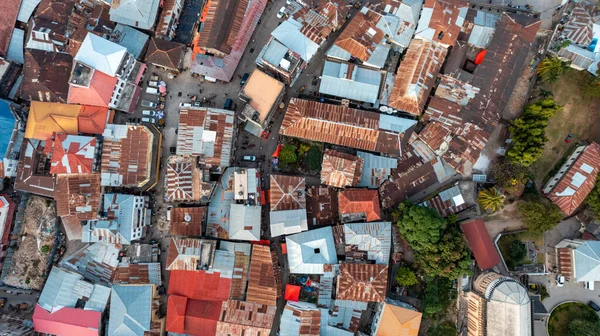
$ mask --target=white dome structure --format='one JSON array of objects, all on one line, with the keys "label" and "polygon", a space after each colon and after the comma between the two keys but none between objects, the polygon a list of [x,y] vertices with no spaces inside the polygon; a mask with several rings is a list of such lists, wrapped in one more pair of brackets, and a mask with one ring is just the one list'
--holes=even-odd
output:
[{"label": "white dome structure", "polygon": [[486,291],[485,296],[487,301],[486,308],[486,331],[488,336],[528,336],[532,335],[532,323],[531,302],[526,289],[519,283],[511,278],[503,277],[491,282]]}]

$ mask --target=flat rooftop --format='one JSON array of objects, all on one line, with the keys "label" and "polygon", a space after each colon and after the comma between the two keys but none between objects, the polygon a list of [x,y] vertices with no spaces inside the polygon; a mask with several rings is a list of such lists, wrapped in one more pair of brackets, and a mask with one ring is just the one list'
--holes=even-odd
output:
[{"label": "flat rooftop", "polygon": [[259,122],[262,124],[265,120],[274,106],[277,102],[284,89],[284,84],[274,78],[259,70],[255,69],[249,77],[247,82],[243,88],[241,94],[251,99],[250,100],[249,105],[259,113]]}]

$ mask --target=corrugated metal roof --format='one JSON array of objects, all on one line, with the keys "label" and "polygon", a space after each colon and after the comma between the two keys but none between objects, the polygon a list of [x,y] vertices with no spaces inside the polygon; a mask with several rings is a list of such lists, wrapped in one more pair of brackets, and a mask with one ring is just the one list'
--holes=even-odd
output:
[{"label": "corrugated metal roof", "polygon": [[158,286],[162,284],[161,273],[162,267],[160,263],[141,263],[135,264],[127,262],[121,262],[115,272],[115,275],[113,280],[113,284],[153,284]]},{"label": "corrugated metal roof", "polygon": [[362,61],[380,67],[378,62],[370,63],[370,57],[375,50],[376,46],[382,42],[385,34],[377,25],[381,18],[381,15],[364,7],[352,19],[334,42],[337,47],[341,48]]},{"label": "corrugated metal roof", "polygon": [[356,251],[355,250],[367,252],[367,259],[373,261],[377,264],[388,264],[390,252],[392,235],[391,222],[374,222],[370,223],[356,223],[344,225],[344,240],[346,247],[346,252]]},{"label": "corrugated metal roof", "polygon": [[360,179],[360,175],[362,171],[363,162],[362,158],[348,154],[329,149],[326,149],[323,156],[321,175],[321,183],[338,188],[343,188],[349,186],[356,186]]},{"label": "corrugated metal roof", "polygon": [[416,29],[415,36],[429,40],[439,42],[443,44],[447,47],[453,46],[458,37],[466,16],[468,7],[468,2],[461,0],[426,0]]},{"label": "corrugated metal roof", "polygon": [[373,188],[377,188],[388,178],[391,173],[391,170],[397,168],[398,163],[397,159],[380,156],[369,153],[357,151],[357,156],[363,159],[363,165],[361,179],[357,186],[360,187]]},{"label": "corrugated metal roof", "polygon": [[177,238],[171,238],[165,268],[167,270],[195,270],[204,268],[210,268],[213,266],[214,258],[214,254],[216,250],[216,241],[207,239]]},{"label": "corrugated metal roof", "polygon": [[103,135],[102,161],[101,164],[101,184],[104,186],[115,186],[138,187],[143,186],[149,182],[151,169],[153,135],[145,126],[135,125],[118,125],[108,124]]},{"label": "corrugated metal roof", "polygon": [[468,206],[465,202],[458,185],[452,187],[442,191],[435,197],[429,200],[422,203],[421,205],[431,208],[437,211],[440,216],[445,218],[452,214],[465,210]]},{"label": "corrugated metal roof", "polygon": [[287,235],[297,233],[308,230],[306,209],[297,209],[295,210],[271,211],[270,214],[270,223],[271,237],[275,237],[283,235]]},{"label": "corrugated metal roof", "polygon": [[267,48],[262,58],[271,64],[275,65],[279,65],[281,61],[288,52],[288,48],[273,38],[269,43]]},{"label": "corrugated metal roof", "polygon": [[307,210],[307,216],[310,223],[316,226],[333,224],[339,220],[337,197],[337,192],[335,189],[327,187],[312,187],[308,189]]},{"label": "corrugated metal roof", "polygon": [[230,209],[230,224],[228,232],[228,238],[231,239],[236,240],[255,241],[260,239],[261,210],[262,210],[261,206],[254,206],[239,204],[231,204]]},{"label": "corrugated metal roof", "polygon": [[379,196],[377,190],[357,189],[347,189],[338,193],[339,213],[343,222],[350,222],[359,220],[370,221],[381,220],[381,212],[379,202]]},{"label": "corrugated metal roof", "polygon": [[309,274],[323,274],[325,264],[337,264],[337,258],[333,236],[331,227],[325,227],[288,236],[286,236],[286,240],[288,261],[290,269],[290,273]]},{"label": "corrugated metal roof", "polygon": [[362,302],[384,302],[387,288],[388,269],[387,264],[383,265],[369,264],[350,264],[344,263],[340,265],[340,273],[337,279],[337,284],[336,300],[346,300]]},{"label": "corrugated metal roof", "polygon": [[373,70],[356,66],[353,64],[325,61],[324,67],[319,89],[320,93],[374,104],[377,100],[382,77],[382,73],[378,71]]},{"label": "corrugated metal roof", "polygon": [[62,260],[60,264],[64,268],[73,270],[79,273],[89,280],[96,284],[111,285],[118,262],[119,248],[113,244],[107,243],[96,243],[87,246],[79,250],[67,258]]},{"label": "corrugated metal roof", "polygon": [[565,48],[561,48],[558,52],[558,55],[571,61],[571,65],[573,65],[583,69],[586,69],[595,63],[596,56],[594,52],[580,47],[576,45],[571,44]]},{"label": "corrugated metal roof", "polygon": [[108,334],[113,335],[136,335],[143,336],[146,332],[150,331],[152,316],[153,285],[113,285],[111,293],[111,301],[108,328]]},{"label": "corrugated metal roof", "polygon": [[573,274],[578,282],[591,281],[600,281],[600,241],[585,241],[582,245],[576,248],[573,254],[575,267]]},{"label": "corrugated metal roof", "polygon": [[202,230],[205,217],[207,211],[207,207],[189,207],[183,208],[180,207],[176,208],[171,208],[171,214],[170,229],[171,235],[176,236],[191,237],[202,236]]},{"label": "corrugated metal roof", "polygon": [[266,305],[241,301],[230,300],[222,302],[220,318],[217,324],[217,335],[244,336],[257,336],[268,335],[271,331],[275,314],[277,309],[275,305]]},{"label": "corrugated metal roof", "polygon": [[127,53],[127,49],[124,47],[91,33],[88,33],[74,59],[110,76],[116,76],[118,70]]},{"label": "corrugated metal roof", "polygon": [[134,57],[139,59],[143,50],[148,42],[149,36],[129,26],[124,25],[118,22],[111,35],[110,40],[126,48],[128,52],[134,56]]},{"label": "corrugated metal roof", "polygon": [[284,308],[281,318],[280,335],[283,336],[295,336],[299,335],[308,336],[316,336],[320,335],[321,316],[321,312],[314,304],[303,302],[288,302]]},{"label": "corrugated metal roof", "polygon": [[569,20],[564,26],[562,31],[562,35],[574,43],[586,46],[591,43],[593,35],[593,19],[590,13],[590,9],[594,10],[592,6],[588,7],[588,3],[576,3]]},{"label": "corrugated metal roof", "polygon": [[154,25],[161,0],[117,0],[112,2],[110,13],[110,17],[111,21],[125,24],[146,30],[151,29]]},{"label": "corrugated metal roof", "polygon": [[270,210],[273,211],[287,210],[306,209],[306,186],[305,177],[274,174],[270,174],[270,184],[271,188],[269,192],[270,204]]},{"label": "corrugated metal roof", "polygon": [[23,64],[24,62],[24,54],[23,54],[25,39],[25,31],[18,28],[14,28],[12,32],[6,53],[6,57],[10,60]]},{"label": "corrugated metal roof", "polygon": [[299,54],[304,61],[308,63],[319,49],[319,45],[306,36],[301,31],[302,25],[290,18],[282,23],[270,34],[282,44],[291,50]]},{"label": "corrugated metal roof", "polygon": [[246,301],[260,304],[271,305],[276,305],[277,295],[277,281],[274,275],[274,266],[272,261],[270,247],[254,244],[252,247],[252,257],[250,265],[250,269],[248,283],[248,288],[246,294]]},{"label": "corrugated metal roof", "polygon": [[495,267],[500,261],[499,255],[486,229],[484,222],[480,219],[477,219],[461,224],[461,228],[467,240],[479,267],[482,269],[489,269]]},{"label": "corrugated metal roof", "polygon": [[22,0],[20,5],[19,12],[16,20],[24,23],[27,23],[29,20],[33,12],[42,0]]}]

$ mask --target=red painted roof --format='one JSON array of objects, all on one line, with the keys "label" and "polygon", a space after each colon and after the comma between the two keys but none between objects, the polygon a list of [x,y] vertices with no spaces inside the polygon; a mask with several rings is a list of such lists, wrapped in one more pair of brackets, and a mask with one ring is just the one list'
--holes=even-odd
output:
[{"label": "red painted roof", "polygon": [[169,279],[168,294],[181,296],[185,296],[189,298],[210,301],[223,301],[228,300],[231,286],[231,279],[221,277],[219,272],[212,273],[208,273],[204,271],[194,271],[174,270],[169,272]]},{"label": "red painted roof", "polygon": [[467,240],[479,267],[482,269],[488,269],[494,267],[499,263],[500,259],[499,255],[488,233],[483,220],[481,219],[477,219],[472,221],[461,224],[461,228]]},{"label": "red painted roof", "polygon": [[222,301],[209,301],[189,299],[185,297],[174,295],[170,295],[168,301],[166,323],[166,330],[170,332],[193,335],[216,335],[217,325],[222,305]]},{"label": "red painted roof", "polygon": [[89,88],[70,85],[68,99],[68,103],[73,104],[81,104],[105,107],[108,107],[117,81],[117,77],[113,77],[103,73],[100,71],[95,71],[90,83]]},{"label": "red painted roof", "polygon": [[339,192],[338,196],[339,210],[340,215],[352,214],[361,213],[365,213],[367,222],[381,220],[381,212],[379,202],[378,190],[356,189],[348,189],[343,191]]},{"label": "red painted roof", "polygon": [[571,215],[581,204],[594,187],[596,182],[596,177],[600,169],[600,145],[593,143],[586,147],[577,159],[547,196],[553,202],[567,215]]},{"label": "red painted roof", "polygon": [[63,308],[52,314],[48,312],[37,304],[33,316],[34,327],[35,331],[45,333],[59,335],[95,336],[99,335],[99,329],[101,318],[101,312],[72,308]]},{"label": "red painted roof", "polygon": [[93,169],[93,163],[96,150],[96,138],[92,137],[75,136],[63,134],[55,134],[54,141],[49,140],[45,143],[49,153],[51,151],[52,155],[50,169],[50,174],[83,173],[91,173]]},{"label": "red painted roof", "polygon": [[284,299],[290,301],[298,301],[300,296],[301,287],[296,285],[287,284],[286,287]]},{"label": "red painted roof", "polygon": [[79,112],[78,117],[78,127],[79,133],[94,134],[101,134],[103,133],[107,123],[108,109],[95,106],[83,106]]}]

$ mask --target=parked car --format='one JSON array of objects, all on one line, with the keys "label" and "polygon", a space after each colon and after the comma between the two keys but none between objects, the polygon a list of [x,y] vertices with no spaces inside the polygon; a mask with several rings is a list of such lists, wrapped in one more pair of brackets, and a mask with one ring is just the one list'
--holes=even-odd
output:
[{"label": "parked car", "polygon": [[158,89],[156,88],[151,87],[147,87],[146,89],[146,93],[156,95],[160,95],[160,93]]},{"label": "parked car", "polygon": [[278,11],[276,16],[277,16],[278,19],[284,18],[283,17],[286,13],[286,7],[284,6],[282,6],[279,11]]},{"label": "parked car", "polygon": [[599,306],[592,301],[590,301],[588,302],[588,306],[589,306],[597,312],[600,312],[600,306]]},{"label": "parked car", "polygon": [[142,120],[141,118],[142,122],[148,123],[155,124],[156,122],[154,118],[142,118]]},{"label": "parked car", "polygon": [[156,111],[148,110],[143,110],[142,113],[143,117],[144,116],[154,117],[156,115]]},{"label": "parked car", "polygon": [[190,107],[193,105],[189,103],[180,103],[180,108],[183,107]]},{"label": "parked car", "polygon": [[142,100],[141,105],[145,107],[156,108],[157,104],[153,102],[146,100]]},{"label": "parked car", "polygon": [[560,275],[558,275],[556,279],[557,286],[560,287],[564,286],[565,281],[565,277]]},{"label": "parked car", "polygon": [[152,80],[148,82],[148,86],[154,87],[158,87],[158,82],[156,81],[152,81]]},{"label": "parked car", "polygon": [[152,75],[150,78],[150,81],[160,81],[160,77],[156,75]]},{"label": "parked car", "polygon": [[592,290],[593,292],[594,288],[594,281],[590,281],[586,282],[586,287],[588,290]]},{"label": "parked car", "polygon": [[249,77],[249,74],[247,73],[245,73],[242,77],[240,82],[240,86],[244,86],[247,81]]},{"label": "parked car", "polygon": [[224,109],[229,110],[231,107],[232,103],[232,99],[228,98],[227,98],[225,103],[224,105]]},{"label": "parked car", "polygon": [[246,161],[255,161],[257,160],[256,156],[243,156],[243,160]]}]

